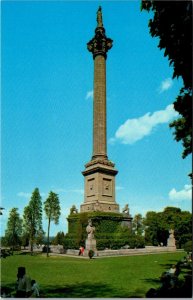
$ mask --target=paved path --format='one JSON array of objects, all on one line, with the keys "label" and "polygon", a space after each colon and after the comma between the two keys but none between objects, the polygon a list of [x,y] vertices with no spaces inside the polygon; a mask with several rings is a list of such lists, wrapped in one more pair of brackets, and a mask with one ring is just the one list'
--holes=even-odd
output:
[{"label": "paved path", "polygon": [[[184,250],[179,249],[174,252],[170,251],[172,252],[165,251],[164,253],[164,251],[160,252],[149,252],[145,253],[143,252],[123,254],[106,255],[102,256],[95,256],[91,259],[97,259],[113,257],[134,256],[141,255],[139,256],[144,255],[148,255],[166,253],[170,253],[183,252]],[[89,259],[89,257],[87,256],[83,256],[67,254],[50,253],[49,255],[52,256],[69,257],[80,259]]]}]

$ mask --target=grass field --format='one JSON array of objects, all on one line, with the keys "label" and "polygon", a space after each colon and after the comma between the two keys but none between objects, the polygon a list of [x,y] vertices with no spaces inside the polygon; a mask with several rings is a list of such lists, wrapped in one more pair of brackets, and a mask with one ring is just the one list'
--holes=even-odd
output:
[{"label": "grass field", "polygon": [[41,289],[41,296],[48,298],[56,297],[61,298],[89,298],[93,297],[103,298],[107,297],[111,298],[116,297],[122,298],[139,297],[145,297],[146,292],[152,287],[157,288],[159,285],[159,278],[162,272],[168,270],[171,265],[175,263],[184,256],[183,252],[179,253],[174,253],[156,254],[135,256],[115,257],[89,259],[69,257],[51,256],[48,258],[43,254],[31,256],[29,255],[14,255],[1,260],[1,285],[15,289],[14,288],[16,280],[17,268],[20,266],[25,266],[29,276],[37,281]]}]

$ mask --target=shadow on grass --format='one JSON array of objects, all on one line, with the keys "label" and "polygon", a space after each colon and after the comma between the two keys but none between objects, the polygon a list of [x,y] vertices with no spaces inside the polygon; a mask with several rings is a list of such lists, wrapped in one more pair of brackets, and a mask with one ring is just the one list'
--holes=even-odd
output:
[{"label": "shadow on grass", "polygon": [[31,256],[32,257],[42,255],[42,251],[37,251],[32,253],[28,251],[21,251],[21,252],[14,254],[16,255],[27,256]]},{"label": "shadow on grass", "polygon": [[[40,298],[143,298],[142,294],[143,296],[144,291],[140,289],[137,289],[130,294],[128,292],[121,290],[112,288],[110,285],[103,284],[101,283],[93,284],[85,282],[86,283],[80,283],[68,285],[63,286],[65,287],[57,286],[41,286],[40,294]],[[5,292],[7,296],[5,297],[15,297],[15,285],[13,284],[9,284],[5,286],[1,285],[1,295]]]},{"label": "shadow on grass", "polygon": [[14,296],[15,292],[15,284],[7,284],[6,286],[2,284],[0,288],[0,294],[1,298],[2,296],[5,292],[6,296],[6,297],[10,297]]},{"label": "shadow on grass", "polygon": [[160,279],[159,278],[157,279],[153,278],[155,279],[148,278],[147,279],[143,279],[143,281],[153,284],[155,283],[156,284],[160,284]]},{"label": "shadow on grass", "polygon": [[185,274],[184,279],[178,279],[173,287],[171,286],[162,285],[160,280],[156,279],[150,279],[152,278],[146,279],[143,280],[150,283],[152,283],[153,287],[155,283],[159,283],[159,287],[157,289],[153,288],[151,288],[148,290],[146,294],[146,298],[192,298],[192,274],[189,272],[185,272]]},{"label": "shadow on grass", "polygon": [[142,293],[142,291],[136,291],[135,295],[130,295],[125,291],[113,288],[109,285],[101,283],[93,284],[85,282],[86,283],[80,283],[68,285],[63,286],[65,287],[57,286],[47,286],[43,287],[43,290],[40,296],[43,298],[98,298],[106,298],[111,298],[115,297],[120,298],[140,298]]}]

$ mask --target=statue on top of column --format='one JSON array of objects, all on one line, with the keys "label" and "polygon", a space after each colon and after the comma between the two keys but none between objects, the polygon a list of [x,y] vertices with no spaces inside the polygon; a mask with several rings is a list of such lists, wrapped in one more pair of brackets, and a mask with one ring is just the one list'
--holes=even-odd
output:
[{"label": "statue on top of column", "polygon": [[107,38],[105,32],[105,28],[103,27],[102,14],[102,9],[100,5],[97,12],[97,26],[95,30],[95,34],[94,38],[87,43],[87,48],[91,53],[92,51],[94,60],[97,55],[101,55],[105,57],[106,60],[108,50],[111,49],[113,42],[113,40],[109,38]]},{"label": "statue on top of column", "polygon": [[103,27],[102,16],[102,9],[100,5],[99,8],[97,12],[97,22],[98,26],[96,27]]}]

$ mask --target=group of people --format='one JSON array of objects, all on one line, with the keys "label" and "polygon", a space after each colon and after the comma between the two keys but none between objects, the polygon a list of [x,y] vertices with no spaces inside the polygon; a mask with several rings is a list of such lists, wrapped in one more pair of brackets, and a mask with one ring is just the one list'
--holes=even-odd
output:
[{"label": "group of people", "polygon": [[35,280],[31,280],[31,279],[26,273],[25,267],[19,267],[18,269],[16,285],[16,298],[26,298],[30,297],[34,298],[39,297],[39,289],[38,285]]},{"label": "group of people", "polygon": [[[146,298],[186,298],[192,297],[192,277],[191,273],[192,267],[192,253],[189,253],[188,255],[183,258],[174,265],[171,266],[171,268],[161,274],[160,281],[160,287],[156,289],[155,288],[151,288],[146,294]],[[180,278],[179,280],[179,274],[185,271],[181,269],[183,269],[184,268],[189,271],[187,274],[183,275],[184,279]]]}]

